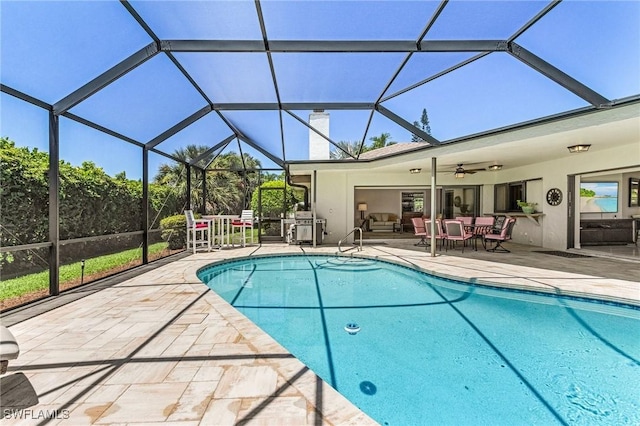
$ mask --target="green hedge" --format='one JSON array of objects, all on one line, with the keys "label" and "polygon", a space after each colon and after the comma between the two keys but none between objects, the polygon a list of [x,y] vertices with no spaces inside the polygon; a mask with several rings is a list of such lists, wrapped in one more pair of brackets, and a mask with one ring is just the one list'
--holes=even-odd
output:
[{"label": "green hedge", "polygon": [[[112,178],[92,162],[85,162],[79,167],[60,160],[59,236],[61,240],[121,233],[142,230],[143,207],[142,202],[142,181],[127,179],[124,172]],[[0,201],[2,208],[0,245],[4,247],[49,241],[48,217],[49,213],[49,187],[48,178],[49,154],[35,148],[19,147],[5,136],[0,141]],[[175,189],[164,185],[149,184],[150,207],[147,214],[156,229],[160,219],[180,211],[184,201],[177,196]],[[0,265],[4,273],[27,272],[37,268],[43,262],[30,250],[18,253],[0,255]],[[100,255],[104,248],[94,243],[93,251],[84,256]],[[114,246],[108,250],[113,252],[122,248]]]},{"label": "green hedge", "polygon": [[174,250],[186,247],[186,218],[184,214],[180,215],[176,215],[167,217],[160,221],[161,235],[163,240],[167,242],[169,249]]}]

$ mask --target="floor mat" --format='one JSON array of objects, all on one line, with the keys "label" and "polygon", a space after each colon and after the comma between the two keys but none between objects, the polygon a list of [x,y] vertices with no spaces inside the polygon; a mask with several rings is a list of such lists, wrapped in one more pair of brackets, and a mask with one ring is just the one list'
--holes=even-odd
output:
[{"label": "floor mat", "polygon": [[558,251],[534,251],[532,252],[546,254],[563,257],[568,258],[589,258],[593,256],[571,253],[569,252]]}]

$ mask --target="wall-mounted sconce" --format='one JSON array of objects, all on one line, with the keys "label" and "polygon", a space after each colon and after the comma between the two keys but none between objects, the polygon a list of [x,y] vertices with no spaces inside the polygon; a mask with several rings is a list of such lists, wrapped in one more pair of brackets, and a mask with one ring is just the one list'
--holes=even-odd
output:
[{"label": "wall-mounted sconce", "polygon": [[421,168],[412,168],[411,170],[410,168],[410,173],[412,174],[416,174],[421,173]]},{"label": "wall-mounted sconce", "polygon": [[567,147],[570,153],[576,153],[587,152],[589,149],[591,145],[589,144],[579,144]]},{"label": "wall-mounted sconce", "polygon": [[488,166],[488,170],[493,171],[497,171],[502,169],[503,165],[495,164],[493,165]]}]

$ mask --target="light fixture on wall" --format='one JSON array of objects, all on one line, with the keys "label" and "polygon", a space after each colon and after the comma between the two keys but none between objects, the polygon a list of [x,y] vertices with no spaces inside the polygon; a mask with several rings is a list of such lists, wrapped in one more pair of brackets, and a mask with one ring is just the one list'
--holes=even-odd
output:
[{"label": "light fixture on wall", "polygon": [[589,144],[579,144],[567,147],[570,153],[576,153],[587,152],[589,149],[591,145]]},{"label": "light fixture on wall", "polygon": [[368,207],[366,203],[358,203],[357,209],[361,212],[361,220],[364,220],[364,213],[367,209]]},{"label": "light fixture on wall", "polygon": [[412,174],[416,174],[421,173],[421,168],[412,168],[411,170],[410,168],[410,173]]},{"label": "light fixture on wall", "polygon": [[497,171],[502,169],[503,165],[498,164],[495,164],[488,166],[488,170],[493,171]]},{"label": "light fixture on wall", "polygon": [[464,178],[465,174],[465,170],[463,169],[461,165],[459,165],[456,169],[454,174],[455,178]]}]

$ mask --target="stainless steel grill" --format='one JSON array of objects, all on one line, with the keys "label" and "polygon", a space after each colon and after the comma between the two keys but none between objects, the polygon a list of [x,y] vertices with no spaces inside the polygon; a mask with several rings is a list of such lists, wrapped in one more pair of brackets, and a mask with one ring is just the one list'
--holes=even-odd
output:
[{"label": "stainless steel grill", "polygon": [[[313,212],[309,211],[297,211],[294,215],[295,223],[294,221],[295,229],[294,236],[296,243],[313,243]],[[316,244],[321,244],[324,236],[324,230],[326,226],[326,219],[316,219]]]}]

